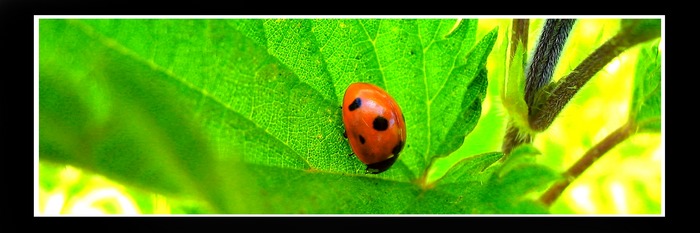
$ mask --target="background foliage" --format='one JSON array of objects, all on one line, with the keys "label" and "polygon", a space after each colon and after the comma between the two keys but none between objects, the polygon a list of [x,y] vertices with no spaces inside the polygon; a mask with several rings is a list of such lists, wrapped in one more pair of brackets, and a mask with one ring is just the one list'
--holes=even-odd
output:
[{"label": "background foliage", "polygon": [[[663,165],[659,130],[637,135],[616,147],[564,193],[562,200],[547,208],[533,200],[581,154],[626,119],[633,87],[638,48],[627,51],[598,74],[576,97],[550,129],[539,136],[532,146],[517,148],[506,161],[500,161],[505,113],[498,98],[504,70],[509,20],[285,19],[250,19],[206,20],[202,19],[132,20],[40,19],[39,24],[39,177],[37,212],[46,214],[95,213],[319,213],[323,214],[446,213],[661,213]],[[403,107],[408,127],[407,146],[396,165],[380,175],[364,174],[364,165],[352,156],[342,136],[343,128],[339,109],[344,87],[355,81],[373,82],[387,89]],[[570,71],[598,45],[618,30],[619,19],[603,20],[579,20],[574,29],[554,78]],[[533,20],[531,38],[543,20]],[[612,110],[620,114],[598,117]]]}]

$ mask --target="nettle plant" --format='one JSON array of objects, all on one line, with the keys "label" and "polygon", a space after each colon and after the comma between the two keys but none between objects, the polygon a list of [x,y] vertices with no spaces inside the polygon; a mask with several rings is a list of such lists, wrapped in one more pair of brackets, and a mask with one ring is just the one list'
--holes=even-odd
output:
[{"label": "nettle plant", "polygon": [[[177,206],[180,200],[189,205],[182,213],[305,214],[495,214],[546,213],[570,182],[614,146],[639,131],[661,132],[661,77],[658,41],[661,29],[660,19],[622,19],[619,32],[589,55],[566,76],[552,82],[555,68],[576,19],[546,19],[534,48],[526,48],[530,22],[526,19],[513,19],[510,27],[478,31],[478,19],[40,19],[38,24],[39,162],[70,165],[105,176],[127,186],[167,196],[171,206]],[[614,58],[634,46],[641,46],[627,123],[596,144],[564,173],[537,162],[538,150],[532,141],[550,126],[577,91]],[[346,88],[354,82],[371,82],[390,93],[404,112],[407,137],[402,152],[391,168],[378,174],[366,174],[366,166],[354,156],[346,138],[340,108]],[[484,138],[502,144],[501,150],[465,156],[444,167],[436,165],[462,147],[472,147],[464,141],[479,123],[490,80],[504,78],[496,88],[506,113],[507,128],[500,138]],[[508,32],[500,45],[508,47],[506,59],[494,68],[504,76],[490,77],[487,63],[501,30]],[[434,179],[430,176],[442,168],[442,175]]]},{"label": "nettle plant", "polygon": [[[558,81],[552,83],[552,77],[568,35],[576,21],[575,19],[547,19],[536,46],[532,52],[532,56],[525,63],[528,26],[528,19],[515,19],[513,23],[513,31],[510,43],[510,54],[509,73],[502,93],[503,103],[510,116],[502,149],[506,157],[521,146],[529,146],[538,133],[546,130],[580,89],[584,87],[592,77],[623,52],[637,45],[660,37],[661,19],[622,19],[619,32],[599,46],[569,73]],[[642,48],[637,63],[633,86],[633,94],[629,108],[629,118],[624,124],[597,143],[587,151],[549,187],[539,199],[545,206],[551,205],[569,185],[597,160],[615,146],[636,133],[661,131],[661,57],[658,52],[658,42]]]}]

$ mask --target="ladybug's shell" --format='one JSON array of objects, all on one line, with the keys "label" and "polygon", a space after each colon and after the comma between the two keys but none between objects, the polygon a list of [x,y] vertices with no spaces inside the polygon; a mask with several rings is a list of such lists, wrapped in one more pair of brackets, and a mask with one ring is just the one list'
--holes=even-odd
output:
[{"label": "ladybug's shell", "polygon": [[406,140],[406,134],[404,118],[401,109],[394,99],[384,90],[372,84],[366,83],[354,83],[349,86],[344,95],[342,111],[346,134],[350,145],[353,151],[357,156],[359,160],[368,165],[368,171],[373,165],[377,166],[378,172],[388,169],[398,157],[399,152],[402,150]]}]

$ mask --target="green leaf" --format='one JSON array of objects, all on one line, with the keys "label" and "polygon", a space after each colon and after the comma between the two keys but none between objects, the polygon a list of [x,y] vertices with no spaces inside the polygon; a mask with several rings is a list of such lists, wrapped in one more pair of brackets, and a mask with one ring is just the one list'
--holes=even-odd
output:
[{"label": "green leaf", "polygon": [[461,160],[454,165],[445,175],[438,180],[434,182],[433,187],[421,194],[418,201],[406,209],[403,213],[449,214],[447,213],[485,213],[484,208],[490,208],[488,203],[485,204],[480,194],[485,191],[487,181],[492,174],[493,169],[487,169],[504,156],[502,152],[494,152],[470,156]]},{"label": "green leaf", "polygon": [[[39,160],[71,164],[109,177],[126,184],[165,194],[207,200],[209,211],[216,213],[406,213],[414,206],[422,206],[421,186],[414,183],[435,156],[446,155],[457,149],[478,120],[487,83],[485,63],[496,38],[496,28],[477,42],[475,38],[476,20],[434,19],[239,19],[226,20],[142,19],[79,19],[71,20],[41,19],[39,23]],[[340,101],[347,85],[360,81],[375,83],[391,93],[404,110],[408,134],[406,147],[394,167],[378,175],[364,174],[365,165],[355,158],[342,134],[343,130]]]},{"label": "green leaf", "polygon": [[280,169],[268,166],[254,166],[250,175],[255,178],[259,188],[256,193],[248,198],[260,199],[265,200],[251,213],[314,214],[393,214],[404,213],[404,208],[416,202],[416,197],[420,192],[419,187],[411,183],[392,181],[366,176],[351,176],[320,172],[313,173],[291,169]]},{"label": "green leaf", "polygon": [[[427,158],[430,159],[437,156],[445,156],[457,149],[462,145],[465,136],[473,130],[481,114],[481,105],[485,97],[487,84],[488,86],[487,77],[486,62],[497,36],[497,27],[485,35],[479,43],[478,42],[469,53],[465,64],[454,69],[442,87],[441,91],[436,94],[428,103],[429,121],[428,125],[430,129]],[[458,108],[454,108],[454,100],[461,101]],[[464,83],[469,83],[469,85],[464,85]],[[448,129],[446,134],[444,129]]]},{"label": "green leaf", "polygon": [[460,161],[445,174],[442,178],[435,182],[435,186],[420,196],[420,201],[405,211],[409,213],[429,213],[433,214],[456,213],[474,213],[478,214],[487,213],[548,213],[547,207],[529,197],[532,192],[541,191],[560,176],[554,171],[545,166],[537,164],[533,159],[528,159],[537,151],[531,146],[520,146],[512,151],[505,162],[499,160],[504,157],[502,152],[494,152],[471,156]]},{"label": "green leaf", "polygon": [[539,150],[531,144],[521,144],[512,150],[511,153],[503,163],[499,169],[498,176],[502,177],[507,174],[512,170],[524,165],[535,163],[536,159],[536,155],[540,154]]},{"label": "green leaf", "polygon": [[226,186],[217,169],[218,162],[203,129],[197,123],[193,110],[202,95],[189,89],[173,77],[171,73],[150,61],[144,60],[104,36],[97,35],[95,31],[78,21],[56,20],[42,20],[40,25],[39,110],[39,158],[73,165],[102,174],[131,185],[171,195],[194,196],[207,200],[217,208],[225,208],[229,204],[240,204],[230,200],[225,189],[209,189],[209,187]]},{"label": "green leaf", "polygon": [[636,68],[634,85],[630,116],[638,125],[641,131],[661,132],[661,106],[662,102],[661,97],[661,57],[658,50],[658,43],[653,43],[642,48],[639,55]]},{"label": "green leaf", "polygon": [[482,208],[483,211],[498,213],[548,213],[548,207],[528,196],[534,192],[541,192],[553,182],[561,177],[558,173],[546,166],[538,164],[535,162],[526,162],[521,160],[523,156],[516,155],[516,152],[529,154],[531,152],[524,150],[514,151],[508,159],[521,157],[520,161],[514,162],[509,166],[502,166],[500,171],[494,173],[481,194],[482,203],[488,203],[490,208]]},{"label": "green leaf", "polygon": [[514,56],[507,66],[508,67],[508,73],[506,74],[501,93],[501,97],[503,105],[511,118],[518,128],[523,129],[529,129],[528,114],[528,107],[525,101],[525,76],[524,72],[525,66],[524,67],[527,52],[521,42],[518,42]]},{"label": "green leaf", "polygon": [[[452,167],[450,169],[443,177],[436,182],[436,184],[441,185],[470,181],[477,181],[481,182],[482,180],[479,174],[483,173],[487,168],[503,157],[503,153],[499,152],[492,152],[478,155],[474,155],[461,160]],[[490,172],[486,174],[490,176]]]},{"label": "green leaf", "polygon": [[[486,86],[486,77],[478,72],[485,67],[486,58],[495,41],[496,31],[484,37],[479,44],[474,45],[477,20],[463,20],[454,28],[456,21],[452,19],[400,20],[386,20],[370,19],[366,20],[344,19],[338,20],[320,19],[314,21],[313,31],[320,50],[324,56],[327,68],[333,78],[339,107],[345,88],[354,82],[371,82],[387,90],[400,104],[406,118],[407,130],[407,145],[398,163],[404,163],[414,178],[419,176],[433,157],[447,154],[457,149],[468,132],[475,126],[480,114],[480,106]],[[461,108],[453,108],[456,103]]]}]

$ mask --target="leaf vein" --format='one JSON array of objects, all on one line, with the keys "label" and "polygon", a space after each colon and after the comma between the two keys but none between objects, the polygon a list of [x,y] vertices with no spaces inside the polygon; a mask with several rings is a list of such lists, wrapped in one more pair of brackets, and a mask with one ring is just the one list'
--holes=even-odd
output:
[{"label": "leaf vein", "polygon": [[[198,93],[217,104],[234,113],[240,115],[240,113],[211,94],[206,90],[195,86],[191,83],[184,80],[170,71],[150,60],[142,58],[138,53],[121,44],[117,41],[104,35],[98,33],[91,27],[86,24],[79,21],[71,21],[87,35],[95,39],[104,45],[104,46],[144,64],[154,70],[162,73],[188,88]],[[289,150],[294,152],[294,156],[305,162],[307,166],[312,168],[311,164],[287,143],[273,136],[273,138],[286,146]],[[262,130],[269,135],[273,135],[266,129],[261,127],[253,121],[251,121],[256,127]]]},{"label": "leaf vein", "polygon": [[362,28],[369,40],[373,47],[373,51],[376,58],[378,69],[379,70],[382,77],[382,79],[384,83],[383,87],[386,89],[387,88],[386,84],[387,84],[385,75],[383,71],[384,68],[381,63],[379,58],[379,54],[377,52],[376,40],[378,36],[381,26],[383,21],[380,21],[378,27],[377,34],[376,34],[374,39],[370,36],[368,31],[367,29],[361,20],[357,20],[358,24],[363,27]]}]

